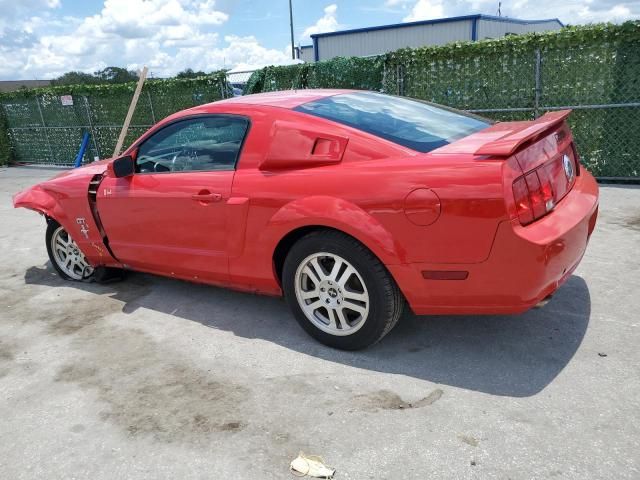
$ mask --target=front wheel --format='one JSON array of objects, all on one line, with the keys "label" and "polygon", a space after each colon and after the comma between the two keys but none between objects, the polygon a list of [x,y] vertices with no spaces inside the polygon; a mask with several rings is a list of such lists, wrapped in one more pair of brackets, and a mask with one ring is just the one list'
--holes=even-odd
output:
[{"label": "front wheel", "polygon": [[55,221],[49,220],[46,233],[46,245],[49,258],[53,266],[60,276],[67,280],[86,280],[91,279],[94,274],[94,269],[87,261],[84,255],[76,243],[65,229]]},{"label": "front wheel", "polygon": [[283,271],[283,287],[286,298],[298,322],[311,336],[331,347],[347,350],[362,349],[377,342],[395,326],[402,312],[404,300],[396,284],[384,266],[367,248],[351,237],[335,231],[318,231],[305,236],[293,245],[285,260]]}]

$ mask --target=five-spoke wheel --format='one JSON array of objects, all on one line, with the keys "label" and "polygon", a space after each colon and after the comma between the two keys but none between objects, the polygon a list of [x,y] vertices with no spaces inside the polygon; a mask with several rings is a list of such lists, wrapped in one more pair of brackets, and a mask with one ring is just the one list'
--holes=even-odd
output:
[{"label": "five-spoke wheel", "polygon": [[83,280],[89,278],[93,275],[94,271],[92,267],[87,261],[84,255],[74,240],[64,228],[55,222],[51,221],[48,226],[46,238],[49,257],[54,267],[63,278],[75,280]]},{"label": "five-spoke wheel", "polygon": [[349,335],[356,332],[366,321],[369,311],[369,295],[363,279],[353,266],[346,260],[338,255],[326,252],[321,252],[309,256],[301,262],[296,272],[295,289],[298,301],[307,318],[322,330],[333,335]]},{"label": "five-spoke wheel", "polygon": [[298,321],[305,330],[317,339],[332,347],[353,350],[366,347],[380,340],[396,323],[402,311],[404,300],[393,279],[374,254],[355,239],[339,232],[330,230],[319,230],[302,237],[291,248],[284,262],[282,281],[285,295]]}]

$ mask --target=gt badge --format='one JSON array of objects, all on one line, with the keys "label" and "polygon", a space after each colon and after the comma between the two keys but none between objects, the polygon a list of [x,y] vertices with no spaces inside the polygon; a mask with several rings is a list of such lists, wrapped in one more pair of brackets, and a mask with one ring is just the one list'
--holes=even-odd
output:
[{"label": "gt badge", "polygon": [[84,217],[78,217],[77,219],[76,217],[76,222],[80,227],[80,231],[87,240],[88,238],[89,229],[86,223],[86,221]]}]

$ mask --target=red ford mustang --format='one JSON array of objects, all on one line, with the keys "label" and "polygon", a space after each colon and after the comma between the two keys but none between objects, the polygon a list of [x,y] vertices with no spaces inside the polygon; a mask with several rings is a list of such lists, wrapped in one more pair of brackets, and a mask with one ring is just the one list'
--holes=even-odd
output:
[{"label": "red ford mustang", "polygon": [[302,90],[238,97],[178,112],[154,126],[117,159],[100,161],[62,174],[15,195],[13,205],[40,211],[47,219],[46,245],[52,265],[67,280],[88,280],[114,268],[135,270],[270,295],[284,294],[301,326],[312,336],[330,346],[345,349],[361,349],[381,339],[397,323],[406,302],[416,314],[518,313],[542,303],[569,277],[582,258],[597,217],[598,189],[594,178],[580,165],[567,122],[568,110],[549,113],[534,121],[497,123],[434,104],[369,92],[330,90]]}]

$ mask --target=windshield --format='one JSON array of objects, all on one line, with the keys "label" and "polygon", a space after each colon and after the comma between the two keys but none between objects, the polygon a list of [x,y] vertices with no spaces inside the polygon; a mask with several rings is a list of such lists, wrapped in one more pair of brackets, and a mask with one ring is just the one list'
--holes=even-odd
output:
[{"label": "windshield", "polygon": [[369,92],[357,92],[332,96],[300,105],[295,110],[313,115],[350,126],[420,152],[428,152],[488,127],[492,123],[485,119],[459,111],[416,100]]}]

